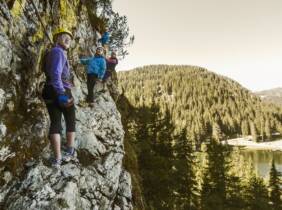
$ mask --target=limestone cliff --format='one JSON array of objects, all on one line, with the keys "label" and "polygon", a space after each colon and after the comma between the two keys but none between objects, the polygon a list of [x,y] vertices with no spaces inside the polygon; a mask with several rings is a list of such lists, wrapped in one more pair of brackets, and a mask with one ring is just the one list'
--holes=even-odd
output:
[{"label": "limestone cliff", "polygon": [[[33,0],[9,1],[0,1],[0,137],[0,209],[99,209],[103,210],[114,209],[132,209],[131,182],[130,174],[123,168],[122,163],[124,152],[123,142],[124,132],[121,121],[121,117],[106,85],[97,84],[95,88],[95,105],[93,109],[85,106],[84,101],[86,91],[84,68],[77,63],[79,53],[89,53],[96,43],[96,33],[93,21],[97,9],[95,1],[50,0],[45,1]],[[77,137],[76,142],[78,150],[76,161],[63,165],[61,171],[55,173],[50,166],[48,160],[51,153],[47,136],[49,121],[46,108],[40,97],[41,88],[45,78],[40,66],[41,56],[50,42],[46,34],[50,35],[52,30],[59,26],[66,26],[71,29],[74,34],[74,41],[68,53],[73,70],[75,87],[73,91],[76,102]]]}]

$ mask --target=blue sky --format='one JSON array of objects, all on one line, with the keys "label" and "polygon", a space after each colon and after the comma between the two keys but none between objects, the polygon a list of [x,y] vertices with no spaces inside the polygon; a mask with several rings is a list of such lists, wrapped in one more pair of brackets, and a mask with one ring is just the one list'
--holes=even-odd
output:
[{"label": "blue sky", "polygon": [[227,76],[237,81],[250,90],[255,91],[278,87],[282,87],[282,14],[281,10],[282,6],[282,1],[278,0],[178,0],[171,1],[164,0],[114,0],[113,5],[114,9],[120,13],[127,16],[131,32],[136,37],[134,45],[129,48],[129,55],[118,65],[117,70],[128,70],[138,66],[154,64],[179,64],[196,65],[204,67],[219,74]]}]

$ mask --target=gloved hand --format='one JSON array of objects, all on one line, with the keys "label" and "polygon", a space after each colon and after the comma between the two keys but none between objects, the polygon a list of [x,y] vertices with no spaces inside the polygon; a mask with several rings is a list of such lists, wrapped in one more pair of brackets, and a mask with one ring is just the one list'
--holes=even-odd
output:
[{"label": "gloved hand", "polygon": [[62,103],[63,104],[68,102],[69,98],[67,95],[59,95],[58,98],[59,103]]},{"label": "gloved hand", "polygon": [[62,94],[63,95],[59,95],[58,98],[58,102],[60,106],[68,108],[66,107],[68,107],[72,106],[74,102],[73,98],[69,98],[69,96]]},{"label": "gloved hand", "polygon": [[80,64],[84,64],[85,59],[83,58],[79,58],[79,62]]}]

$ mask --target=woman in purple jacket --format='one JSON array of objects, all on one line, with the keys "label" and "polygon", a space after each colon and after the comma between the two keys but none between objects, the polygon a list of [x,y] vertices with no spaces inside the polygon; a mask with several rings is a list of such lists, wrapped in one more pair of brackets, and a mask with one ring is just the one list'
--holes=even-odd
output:
[{"label": "woman in purple jacket", "polygon": [[[75,111],[74,100],[71,93],[71,89],[72,85],[69,64],[67,58],[66,52],[70,46],[72,36],[71,32],[66,29],[59,29],[53,34],[56,44],[50,51],[46,56],[45,65],[46,82],[43,91],[42,95],[46,104],[50,118],[51,123],[49,133],[49,137],[51,141],[53,148],[55,157],[52,161],[52,167],[59,169],[61,164],[62,160],[67,162],[70,161],[74,154],[75,124]],[[61,139],[60,134],[62,129],[61,120],[63,114],[66,123],[67,139],[67,150],[65,155],[62,159],[61,150]]]}]

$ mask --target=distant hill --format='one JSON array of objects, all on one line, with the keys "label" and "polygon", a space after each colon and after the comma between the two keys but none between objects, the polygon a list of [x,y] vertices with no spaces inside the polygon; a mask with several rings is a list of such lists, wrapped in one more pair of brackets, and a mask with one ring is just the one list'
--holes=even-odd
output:
[{"label": "distant hill", "polygon": [[257,95],[264,101],[269,102],[282,106],[282,88],[273,88],[275,89],[271,89],[257,92],[254,93]]},{"label": "distant hill", "polygon": [[128,71],[118,73],[119,81],[120,86],[124,89],[124,94],[132,105],[137,108],[149,108],[157,110],[160,120],[169,113],[171,121],[179,131],[186,127],[189,138],[196,143],[200,143],[211,137],[218,138],[228,138],[243,135],[253,135],[254,139],[258,140],[260,135],[262,140],[271,139],[272,133],[282,131],[282,109],[274,105],[262,102],[260,98],[248,90],[244,88],[237,82],[226,77],[218,75],[203,68],[191,66],[152,65]]},{"label": "distant hill", "polygon": [[[225,188],[230,192],[234,189],[231,195],[236,195],[235,200],[232,196],[228,199],[235,201],[234,208],[232,208],[232,202],[227,202],[228,208],[222,207],[218,208],[220,196],[215,196],[219,191],[210,188],[204,183],[216,174],[229,174],[227,168],[231,168],[236,172],[247,172],[239,179],[244,180],[252,167],[247,163],[240,161],[236,151],[230,158],[227,151],[223,152],[222,144],[217,145],[222,149],[210,150],[213,143],[223,139],[252,134],[255,141],[265,141],[273,138],[272,134],[282,130],[282,108],[273,104],[265,103],[256,95],[243,87],[237,82],[226,77],[221,76],[200,67],[188,66],[151,65],[124,72],[118,72],[119,85],[124,90],[116,102],[122,117],[123,126],[125,131],[125,168],[132,174],[133,192],[134,198],[139,198],[138,203],[146,209],[201,209],[184,207],[182,203],[188,203],[197,206],[197,198],[190,196],[201,193],[201,197],[198,201],[203,204],[208,200],[204,190],[199,193],[198,189],[207,189],[207,192],[211,192],[209,199],[216,202],[215,206],[210,209],[246,209],[237,196],[248,197],[242,192],[249,187],[231,179],[221,175],[213,180],[221,183],[217,186],[223,186],[222,183],[227,183]],[[234,165],[226,166],[223,160],[234,161]],[[210,141],[211,144],[200,144],[209,141],[211,137],[217,141]],[[210,171],[212,163],[215,172]],[[215,186],[214,181],[210,181],[211,186]],[[224,182],[223,179],[233,180]],[[213,157],[209,160],[205,157]]]}]

